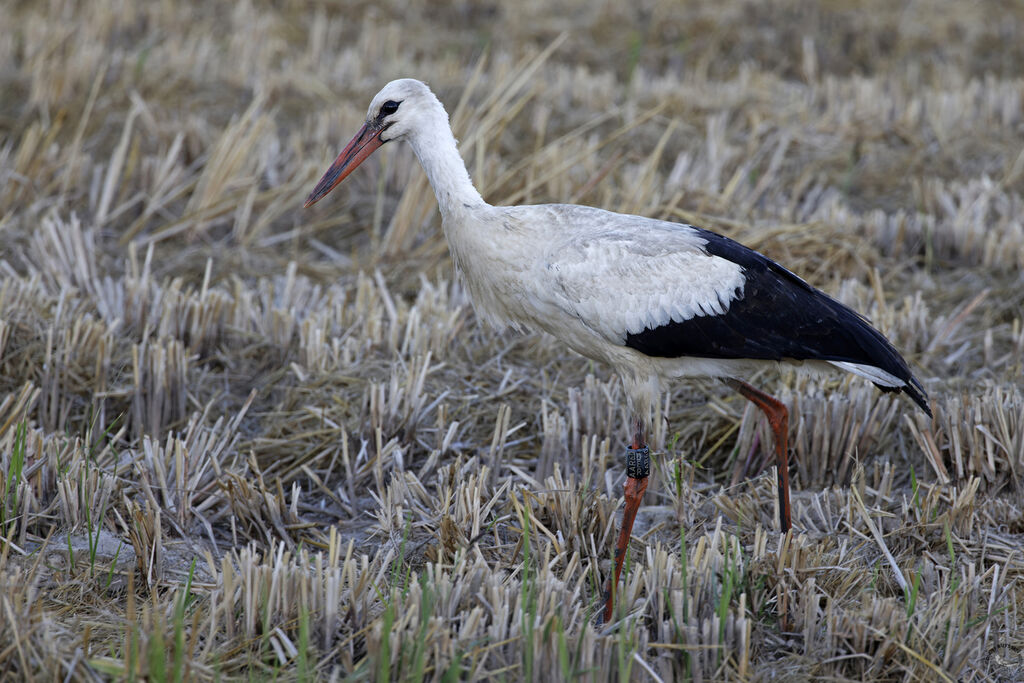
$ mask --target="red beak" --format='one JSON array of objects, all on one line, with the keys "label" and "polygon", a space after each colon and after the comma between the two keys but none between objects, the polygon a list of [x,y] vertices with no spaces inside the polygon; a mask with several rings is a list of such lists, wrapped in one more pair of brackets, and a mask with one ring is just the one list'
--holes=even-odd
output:
[{"label": "red beak", "polygon": [[311,206],[325,196],[346,177],[362,162],[385,142],[379,138],[385,128],[377,128],[367,122],[343,150],[315,187],[304,203],[304,208]]}]

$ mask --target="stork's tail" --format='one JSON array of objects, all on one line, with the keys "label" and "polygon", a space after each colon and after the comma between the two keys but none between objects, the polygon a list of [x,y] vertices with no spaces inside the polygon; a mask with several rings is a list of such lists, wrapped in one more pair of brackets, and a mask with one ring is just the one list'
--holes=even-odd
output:
[{"label": "stork's tail", "polygon": [[[876,366],[858,363],[839,361],[828,361],[834,366],[865,378],[871,381],[881,390],[885,392],[902,392],[907,394],[929,417],[933,416],[925,390],[921,384],[909,371],[899,358],[903,367],[897,369],[905,369],[906,379],[901,378]],[[887,344],[888,349],[895,355],[895,351]]]}]

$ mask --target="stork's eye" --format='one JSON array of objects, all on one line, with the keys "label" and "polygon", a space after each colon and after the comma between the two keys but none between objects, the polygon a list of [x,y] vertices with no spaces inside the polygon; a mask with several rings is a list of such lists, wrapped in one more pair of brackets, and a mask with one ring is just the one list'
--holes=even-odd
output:
[{"label": "stork's eye", "polygon": [[398,109],[400,103],[392,100],[388,100],[381,105],[380,114],[383,116],[388,116],[395,113]]}]

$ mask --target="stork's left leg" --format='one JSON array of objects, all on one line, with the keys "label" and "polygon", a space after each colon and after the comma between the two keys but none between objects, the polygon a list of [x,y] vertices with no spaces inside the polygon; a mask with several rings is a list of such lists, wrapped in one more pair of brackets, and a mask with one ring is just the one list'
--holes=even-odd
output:
[{"label": "stork's left leg", "polygon": [[634,434],[631,447],[627,449],[627,478],[624,488],[625,506],[621,528],[615,552],[615,562],[613,578],[609,578],[605,591],[605,608],[602,621],[606,623],[611,622],[614,600],[614,593],[617,588],[631,532],[640,503],[647,487],[650,470],[650,459],[642,419],[633,417],[633,430]]},{"label": "stork's left leg", "polygon": [[773,397],[745,382],[731,378],[724,381],[764,412],[773,432],[776,452],[778,493],[781,531],[784,535],[791,527],[790,490],[788,468],[788,411],[785,405]]}]

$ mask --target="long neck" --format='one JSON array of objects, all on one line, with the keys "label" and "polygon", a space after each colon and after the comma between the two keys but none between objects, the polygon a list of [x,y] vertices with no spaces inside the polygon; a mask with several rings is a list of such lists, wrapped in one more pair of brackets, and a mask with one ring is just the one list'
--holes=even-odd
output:
[{"label": "long neck", "polygon": [[486,205],[484,201],[472,183],[464,161],[458,152],[457,143],[448,124],[448,120],[443,108],[439,106],[440,112],[430,118],[431,124],[420,129],[418,133],[410,136],[409,141],[424,170],[435,193],[442,216],[446,217],[459,212],[465,208],[473,208]]}]

